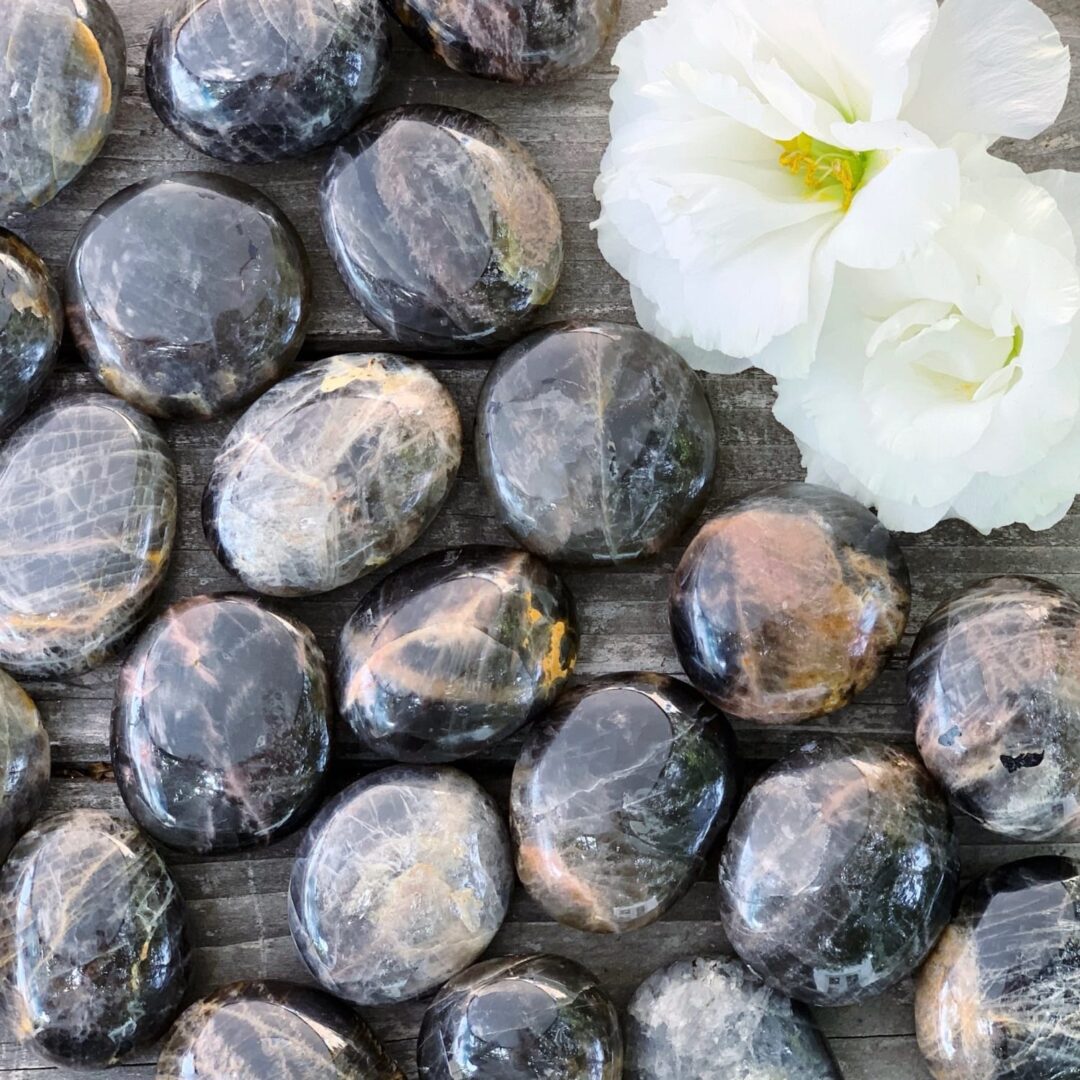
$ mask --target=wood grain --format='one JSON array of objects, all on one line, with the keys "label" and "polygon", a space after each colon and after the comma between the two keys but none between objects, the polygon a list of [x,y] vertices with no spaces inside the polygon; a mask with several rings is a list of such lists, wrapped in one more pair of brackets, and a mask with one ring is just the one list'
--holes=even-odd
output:
[{"label": "wood grain", "polygon": [[[590,192],[606,140],[610,49],[591,69],[566,83],[545,89],[514,88],[471,80],[442,69],[399,36],[383,104],[432,102],[472,109],[494,120],[529,146],[554,185],[564,217],[568,262],[550,317],[580,316],[633,321],[626,287],[600,258],[588,225],[598,210]],[[308,356],[384,344],[349,299],[326,252],[318,222],[317,189],[325,160],[320,156],[285,165],[233,168],[200,156],[163,129],[143,95],[141,65],[148,32],[162,0],[112,0],[129,40],[129,82],[116,131],[93,168],[45,209],[11,224],[59,270],[79,229],[93,208],[122,187],[146,177],[178,170],[225,171],[260,187],[280,203],[297,225],[311,252],[318,305]],[[226,859],[169,857],[191,906],[197,957],[196,991],[241,977],[285,977],[310,982],[287,933],[285,897],[295,838],[262,852]],[[492,951],[553,950],[582,959],[594,968],[621,1004],[648,971],[674,957],[725,948],[715,916],[716,888],[711,870],[662,922],[622,940],[583,934],[554,925],[520,890]],[[667,632],[666,594],[679,549],[645,565],[567,573],[584,621],[580,675],[631,669],[679,671]],[[1039,535],[1017,527],[983,538],[964,526],[951,523],[904,542],[916,584],[911,635],[944,594],[990,573],[1033,573],[1080,591],[1080,513],[1053,529]],[[125,813],[108,770],[108,726],[116,664],[67,682],[32,684],[52,738],[55,767],[51,809],[92,806]],[[770,381],[759,373],[707,379],[720,434],[720,462],[711,508],[771,481],[801,478],[798,455],[789,437],[772,418]],[[816,1013],[849,1080],[927,1080],[914,1042],[910,984],[865,1005]],[[215,562],[202,537],[198,506],[211,460],[229,424],[169,426],[182,481],[180,546],[160,602],[238,586]],[[851,731],[912,743],[911,727],[903,706],[903,654],[854,706],[834,716],[794,728],[736,725],[750,775],[815,731]],[[1031,144],[1003,143],[999,152],[1031,170],[1080,165],[1080,9],[1074,0],[1039,0],[1077,53],[1069,102],[1056,126]],[[459,543],[507,541],[479,484],[469,447],[459,484],[436,524],[408,556]],[[961,819],[965,874],[974,875],[1009,859],[1044,852],[1080,854],[1080,846],[1003,843]],[[369,582],[324,597],[281,605],[310,625],[330,652],[338,631]],[[411,1077],[415,1075],[413,1040],[425,1005],[421,1002],[366,1014]],[[468,430],[486,361],[430,361],[457,399]],[[516,745],[511,742],[466,767],[504,802]],[[0,1071],[12,1077],[40,1077],[49,1070],[5,1034],[0,1039]],[[339,741],[338,783],[342,784],[374,765],[344,733]],[[657,0],[627,0],[618,35],[649,14]],[[140,1079],[153,1076],[152,1053],[107,1075]],[[90,385],[89,378],[72,363],[57,380],[58,390]]]}]

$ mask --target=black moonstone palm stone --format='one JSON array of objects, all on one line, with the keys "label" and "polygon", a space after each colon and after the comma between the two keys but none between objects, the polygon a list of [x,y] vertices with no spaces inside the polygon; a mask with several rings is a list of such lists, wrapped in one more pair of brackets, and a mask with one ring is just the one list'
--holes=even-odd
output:
[{"label": "black moonstone palm stone", "polygon": [[474,780],[452,767],[392,767],[364,776],[325,805],[306,832],[291,873],[288,922],[299,953],[318,982],[332,994],[358,1005],[392,1004],[425,994],[477,960],[493,939],[507,913],[514,879],[507,831],[502,812]]},{"label": "black moonstone palm stone", "polygon": [[328,680],[323,656],[310,630],[289,617],[269,611],[253,599],[239,596],[200,597],[185,600],[169,608],[144,631],[120,673],[112,724],[112,757],[119,790],[134,819],[155,839],[174,848],[198,853],[225,852],[270,843],[298,827],[317,803],[330,760],[331,740]]},{"label": "black moonstone palm stone", "polygon": [[806,1008],[765,985],[738,961],[718,958],[676,960],[652,973],[635,991],[626,1009],[626,1080],[825,1080],[843,1080],[838,1066]]},{"label": "black moonstone palm stone", "polygon": [[34,703],[27,693],[9,676],[0,671],[0,864],[5,859],[15,843],[33,822],[44,804],[50,781],[51,753],[49,739]]},{"label": "black moonstone palm stone", "polygon": [[913,646],[908,669],[908,699],[918,747],[926,766],[965,811],[995,832],[1027,841],[1080,837],[1080,678],[1076,669],[1080,651],[1080,601],[1048,582],[1026,577],[1000,577],[984,580],[952,596],[931,614]]},{"label": "black moonstone palm stone", "polygon": [[570,677],[577,656],[578,632],[572,598],[562,579],[536,556],[506,548],[471,547],[431,555],[396,570],[363,598],[341,633],[337,668],[338,701],[343,715],[364,746],[381,755],[403,761],[433,763],[473,754],[511,735],[552,701]]},{"label": "black moonstone palm stone", "polygon": [[16,236],[0,228],[0,431],[6,428],[21,415],[43,386],[53,369],[63,334],[64,322],[61,301],[47,268],[39,256]]},{"label": "black moonstone palm stone", "polygon": [[9,214],[30,211],[50,201],[95,159],[111,131],[125,84],[126,50],[121,26],[106,0],[4,0],[0,12],[0,220]]},{"label": "black moonstone palm stone", "polygon": [[384,81],[391,47],[385,18],[377,0],[172,0],[150,37],[146,61],[146,90],[152,106],[165,124],[199,151],[230,162],[267,162],[302,155],[343,137],[356,125]]},{"label": "black moonstone palm stone", "polygon": [[203,500],[203,528],[220,561],[252,590],[275,595],[301,595],[324,592],[347,584],[398,556],[431,525],[453,486],[461,460],[462,429],[458,410],[448,390],[426,367],[389,354],[350,354],[311,363],[264,394],[236,423],[215,459]]},{"label": "black moonstone palm stone", "polygon": [[881,993],[913,972],[929,952],[949,919],[959,873],[958,851],[947,801],[917,758],[905,750],[864,740],[827,736],[808,743],[770,768],[747,794],[728,833],[720,865],[720,902],[724,928],[734,950],[767,984],[802,1002],[830,1006],[856,1003]]},{"label": "black moonstone palm stone", "polygon": [[618,324],[577,322],[540,329],[506,351],[491,370],[483,386],[477,408],[476,447],[480,473],[507,527],[522,545],[542,556],[575,563],[615,563],[657,553],[674,540],[699,513],[707,499],[715,465],[717,432],[702,382],[678,355],[643,330]]},{"label": "black moonstone palm stone", "polygon": [[878,677],[904,633],[911,602],[910,579],[905,559],[895,539],[873,513],[848,496],[814,485],[794,483],[769,487],[731,503],[703,525],[678,564],[670,595],[670,624],[679,659],[691,682],[720,708],[734,716],[764,723],[792,723],[830,713],[844,706]]},{"label": "black moonstone palm stone", "polygon": [[334,151],[322,187],[322,219],[327,242],[346,285],[369,319],[401,346],[440,352],[495,347],[508,343],[553,294],[562,268],[562,228],[555,196],[527,150],[484,118],[464,111],[432,105],[408,105],[372,117]]},{"label": "black moonstone palm stone", "polygon": [[617,22],[620,6],[618,0],[487,0],[383,0],[414,40],[453,69],[472,75],[513,83],[535,84],[562,78],[589,63],[597,54]]},{"label": "black moonstone palm stone", "polygon": [[277,981],[237,982],[219,988],[190,1006],[173,1027],[161,1051],[155,1075],[158,1080],[404,1080],[404,1076],[356,1013],[326,994],[311,988]]},{"label": "black moonstone palm stone", "polygon": [[72,1067],[109,1067],[134,1050],[145,1049],[164,1033],[181,1007],[190,967],[183,900],[161,857],[136,826],[99,811],[77,810],[46,819],[28,832],[14,848],[0,876],[0,970],[6,1011],[19,1040],[49,1061]]},{"label": "black moonstone palm stone", "polygon": [[419,1034],[417,1060],[420,1080],[462,1080],[476,1076],[489,1080],[516,1080],[527,1077],[537,1080],[622,1080],[623,1045],[617,1010],[592,974],[577,963],[559,956],[541,955],[500,957],[479,963],[447,982],[428,1009]]},{"label": "black moonstone palm stone", "polygon": [[1080,997],[1080,869],[1073,861],[1043,856],[1001,866],[965,889],[957,913],[916,980],[915,1013],[918,1043],[935,1080],[1072,1080],[1080,1076],[1080,1030],[1077,1026],[1077,1002]]},{"label": "black moonstone palm stone", "polygon": [[310,270],[302,241],[281,210],[255,189],[224,176],[205,173],[183,173],[135,184],[114,195],[92,215],[77,238],[67,268],[66,303],[70,329],[89,368],[107,389],[156,417],[210,419],[244,404],[285,374],[303,344],[311,301]]},{"label": "black moonstone palm stone", "polygon": [[603,678],[567,691],[530,729],[512,775],[511,820],[519,877],[534,899],[554,918],[577,929],[606,933],[633,930],[654,922],[684,894],[701,871],[707,851],[731,818],[738,781],[733,737],[727,720],[686,684],[662,675],[627,673]]},{"label": "black moonstone palm stone", "polygon": [[75,394],[50,403],[17,428],[0,450],[0,665],[20,676],[72,675],[98,665],[113,652],[135,626],[166,571],[176,530],[176,478],[168,447],[150,420],[131,406],[105,394]]}]

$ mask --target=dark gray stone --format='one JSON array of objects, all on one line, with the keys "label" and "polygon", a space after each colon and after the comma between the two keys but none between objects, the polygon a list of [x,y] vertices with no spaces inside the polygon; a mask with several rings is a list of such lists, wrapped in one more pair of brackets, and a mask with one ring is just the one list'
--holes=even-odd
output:
[{"label": "dark gray stone", "polygon": [[0,216],[29,211],[49,202],[96,158],[111,130],[124,88],[126,71],[126,49],[120,24],[106,0],[4,0],[0,23]]},{"label": "dark gray stone", "polygon": [[0,432],[18,419],[41,390],[54,367],[64,328],[63,310],[59,296],[46,266],[37,254],[12,233],[0,228]]},{"label": "dark gray stone", "polygon": [[7,1012],[18,1040],[49,1061],[72,1067],[109,1067],[134,1050],[147,1048],[166,1030],[181,1007],[190,968],[190,953],[184,929],[185,907],[179,891],[159,855],[134,825],[99,811],[78,810],[48,818],[25,835],[12,852],[0,876],[0,968]]},{"label": "dark gray stone", "polygon": [[291,618],[267,610],[253,599],[237,596],[190,598],[169,608],[145,630],[120,672],[112,725],[112,758],[121,795],[135,820],[157,840],[174,848],[199,853],[220,853],[270,843],[298,827],[316,806],[330,761],[331,738],[328,678],[324,658],[310,630]]},{"label": "dark gray stone", "polygon": [[509,530],[527,548],[545,557],[578,563],[614,563],[654,554],[672,542],[701,511],[709,493],[715,462],[717,433],[702,382],[676,353],[639,328],[610,323],[575,322],[538,330],[505,352],[491,370],[482,388],[477,410],[476,447],[480,472]]},{"label": "dark gray stone", "polygon": [[146,62],[146,89],[149,100],[162,121],[197,150],[229,162],[268,162],[305,154],[346,135],[360,119],[386,78],[391,41],[379,0],[173,0],[150,36]]},{"label": "dark gray stone", "polygon": [[0,671],[0,864],[6,858],[12,847],[33,822],[44,804],[50,781],[51,752],[49,740],[34,702],[16,682]]},{"label": "dark gray stone", "polygon": [[109,390],[155,416],[208,420],[246,403],[286,373],[303,344],[311,301],[310,273],[304,246],[290,222],[276,205],[253,188],[224,176],[205,173],[183,173],[134,185],[113,196],[92,215],[76,241],[67,269],[67,314],[75,340],[90,370]]},{"label": "dark gray stone", "polygon": [[395,341],[410,348],[438,351],[495,347],[510,342],[554,292],[562,267],[562,228],[555,197],[527,150],[481,116],[435,105],[409,105],[370,118],[333,153],[322,187],[322,215],[325,234],[341,275],[367,317]]}]

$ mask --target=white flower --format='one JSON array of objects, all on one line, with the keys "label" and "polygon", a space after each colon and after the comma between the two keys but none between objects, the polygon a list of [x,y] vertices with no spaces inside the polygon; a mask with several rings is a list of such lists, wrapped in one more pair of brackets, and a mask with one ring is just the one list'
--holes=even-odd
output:
[{"label": "white flower", "polygon": [[603,256],[629,281],[639,322],[680,350],[695,366],[734,372],[752,360],[775,374],[800,374],[810,364],[837,267],[888,269],[928,240],[953,211],[961,192],[957,156],[950,144],[957,135],[1032,137],[1052,123],[1065,102],[1070,58],[1049,18],[1029,0],[946,0],[939,12],[937,0],[671,0],[667,8],[626,35],[614,55],[620,73],[612,89],[611,140],[595,190],[603,209],[596,226]]},{"label": "white flower", "polygon": [[1019,521],[1034,529],[1049,527],[1066,514],[1080,485],[1080,279],[1076,256],[1080,237],[1080,176],[1056,170],[1027,178],[1019,168],[987,155],[980,146],[963,158],[961,201],[953,216],[921,251],[893,270],[866,272],[840,268],[825,317],[816,361],[805,378],[779,378],[775,416],[796,435],[810,481],[841,489],[877,509],[887,527],[921,532],[945,517],[959,517],[984,532]]}]

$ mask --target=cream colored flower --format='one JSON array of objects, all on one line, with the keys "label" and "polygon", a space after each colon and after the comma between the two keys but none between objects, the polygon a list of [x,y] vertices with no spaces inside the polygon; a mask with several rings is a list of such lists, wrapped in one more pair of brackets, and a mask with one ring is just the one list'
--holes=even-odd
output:
[{"label": "cream colored flower", "polygon": [[960,172],[953,140],[959,135],[1032,137],[1050,124],[1063,106],[1069,75],[1069,56],[1051,22],[1030,0],[946,0],[939,12],[937,0],[672,0],[666,8],[625,37],[614,55],[619,74],[612,91],[611,139],[595,189],[603,210],[596,226],[602,254],[629,281],[641,325],[677,347],[696,366],[731,372],[754,362],[776,374],[800,374],[811,364],[838,268],[887,269],[916,252],[950,217],[960,197]]}]

